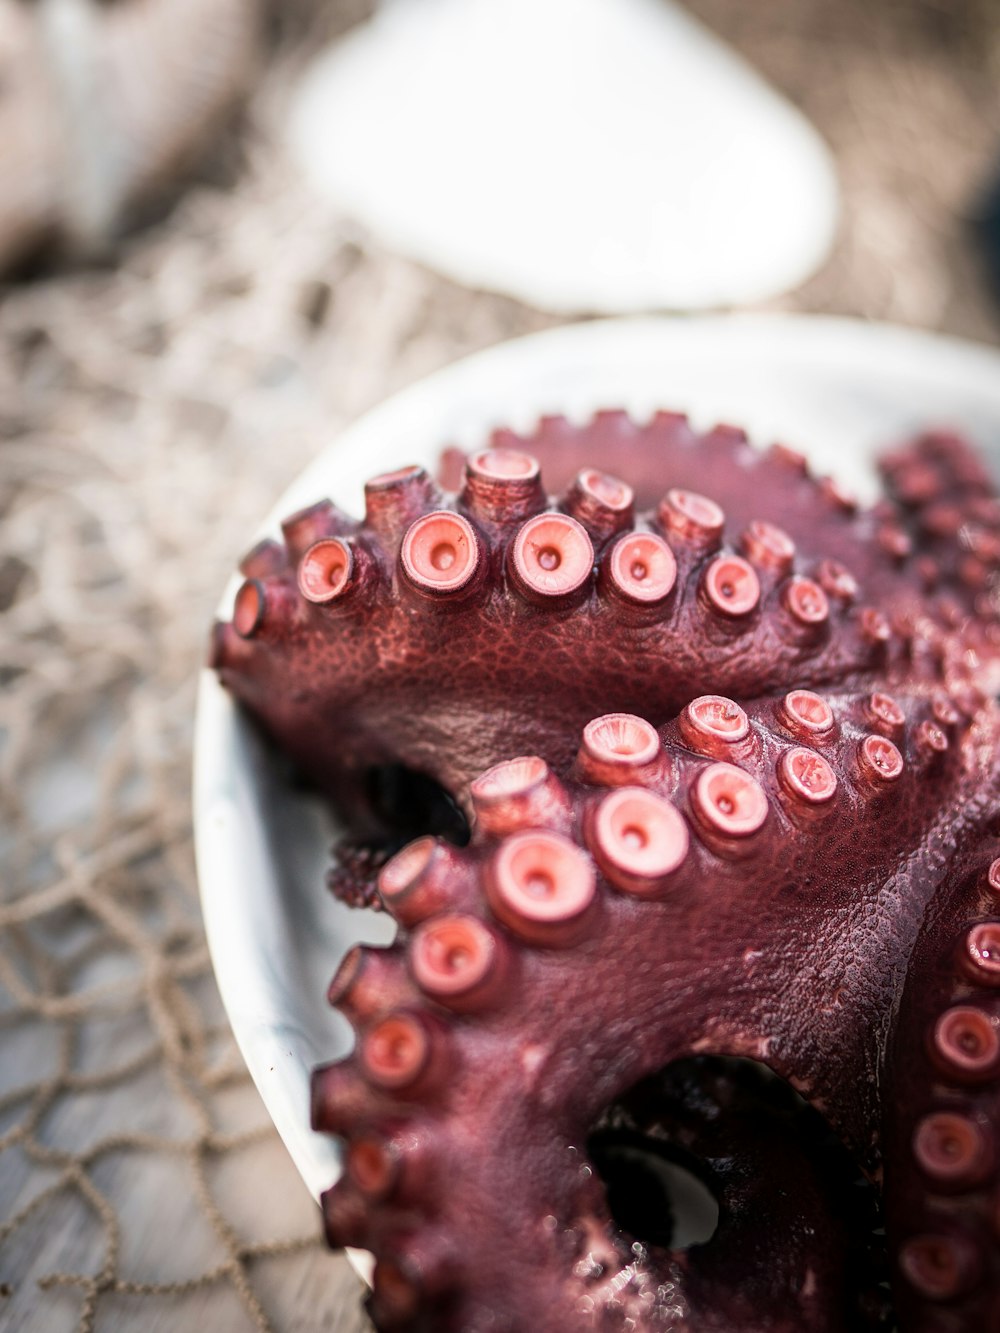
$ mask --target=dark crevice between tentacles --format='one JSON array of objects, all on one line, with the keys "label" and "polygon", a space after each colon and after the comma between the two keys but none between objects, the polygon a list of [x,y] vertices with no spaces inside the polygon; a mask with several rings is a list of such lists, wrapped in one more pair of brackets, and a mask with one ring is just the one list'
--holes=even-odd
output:
[{"label": "dark crevice between tentacles", "polygon": [[733,1318],[750,1309],[780,1321],[802,1316],[795,1300],[802,1287],[815,1280],[840,1307],[823,1328],[854,1333],[887,1333],[894,1325],[888,1287],[884,1232],[876,1192],[820,1113],[766,1067],[750,1060],[703,1056],[678,1061],[636,1085],[606,1109],[587,1137],[588,1156],[605,1186],[607,1206],[627,1251],[642,1245],[655,1268],[666,1272],[672,1257],[686,1250],[692,1294],[727,1292]]},{"label": "dark crevice between tentacles", "polygon": [[427,775],[399,764],[387,764],[369,768],[366,778],[366,794],[374,815],[387,831],[387,842],[396,841],[395,851],[417,837],[429,835],[442,837],[457,846],[466,846],[471,836],[468,822],[459,805],[444,787]]},{"label": "dark crevice between tentacles", "polygon": [[327,885],[337,899],[355,907],[382,908],[377,886],[378,872],[388,859],[413,840],[428,835],[443,838],[457,846],[466,846],[472,833],[462,809],[446,789],[427,775],[399,764],[386,764],[370,768],[365,777],[365,799],[373,820],[383,832],[378,838],[357,839],[347,835],[333,847],[334,864],[327,875]]},{"label": "dark crevice between tentacles", "polygon": [[338,818],[345,831],[331,847],[331,866],[326,875],[327,886],[336,898],[351,907],[383,910],[376,883],[381,867],[404,846],[422,836],[440,837],[461,848],[469,843],[472,831],[461,807],[448,790],[429,775],[395,762],[370,766],[351,785],[343,802],[320,789],[280,748],[252,715],[244,714],[265,750],[276,777],[289,789],[320,797]]},{"label": "dark crevice between tentacles", "polygon": [[610,1213],[623,1233],[635,1240],[664,1248],[681,1249],[709,1241],[717,1228],[719,1212],[717,1200],[703,1178],[697,1158],[641,1131],[611,1127],[595,1131],[588,1140],[588,1153],[604,1184]]}]

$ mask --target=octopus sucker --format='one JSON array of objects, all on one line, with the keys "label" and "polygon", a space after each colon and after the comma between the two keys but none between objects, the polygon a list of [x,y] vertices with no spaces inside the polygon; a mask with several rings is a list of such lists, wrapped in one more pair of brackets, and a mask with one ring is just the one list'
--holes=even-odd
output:
[{"label": "octopus sucker", "polygon": [[[568,771],[579,730],[590,718],[620,709],[664,723],[700,694],[759,694],[822,684],[924,679],[955,695],[996,662],[996,625],[972,614],[960,572],[940,560],[938,596],[920,600],[912,570],[886,555],[876,536],[879,519],[831,505],[825,489],[782,452],[762,455],[734,431],[711,432],[700,441],[680,418],[659,416],[643,428],[611,413],[578,433],[549,423],[538,431],[541,454],[555,436],[556,475],[574,468],[562,491],[545,493],[539,459],[507,442],[472,456],[456,491],[441,490],[421,468],[405,468],[371,482],[360,523],[323,500],[284,521],[284,547],[267,540],[247,555],[234,619],[217,633],[213,660],[224,680],[309,775],[362,819],[358,772],[390,762],[424,773],[469,811],[468,786],[476,773],[498,759],[536,750],[559,772]],[[695,473],[697,460],[716,496],[668,484],[647,508],[651,474]],[[621,479],[578,464],[592,436],[627,475]],[[978,487],[970,498],[985,519],[984,499]]]},{"label": "octopus sucker", "polygon": [[[322,1200],[330,1244],[367,1247],[377,1258],[370,1310],[379,1329],[431,1330],[844,1331],[991,1328],[998,1317],[997,1090],[1000,1085],[1000,817],[995,689],[1000,643],[993,600],[1000,507],[977,457],[955,436],[930,432],[884,458],[885,498],[864,510],[785,445],[760,452],[731,426],[698,435],[680,415],[659,413],[643,424],[609,411],[581,426],[546,417],[531,434],[501,431],[458,466],[450,452],[437,481],[416,465],[374,479],[360,521],[321,500],[245,557],[231,621],[214,629],[211,660],[227,686],[342,812],[350,840],[335,888],[348,902],[375,902],[398,923],[392,947],[352,949],[336,972],[328,998],[355,1028],[354,1053],[314,1074],[312,1125],[345,1141],[345,1172]],[[684,1170],[715,1203],[715,1229],[687,1241],[667,1180]]]},{"label": "octopus sucker", "polygon": [[911,954],[911,964],[886,1062],[891,1079],[884,1106],[886,1173],[884,1200],[887,1223],[896,1242],[896,1300],[902,1327],[922,1328],[929,1309],[951,1319],[953,1328],[993,1328],[1000,1313],[1000,1252],[996,1196],[1000,1062],[1000,900],[991,882],[996,854],[995,838],[987,838],[978,850],[966,849],[956,866],[949,893],[939,895],[937,916],[927,919]]},{"label": "octopus sucker", "polygon": [[[850,976],[852,957],[919,948],[920,914],[893,873],[902,856],[940,830],[940,811],[930,792],[959,803],[972,776],[952,745],[944,767],[931,775],[918,759],[915,735],[930,706],[919,694],[897,693],[899,746],[870,730],[871,693],[824,695],[808,715],[829,723],[826,753],[792,743],[784,713],[772,705],[700,700],[693,713],[721,717],[737,763],[689,747],[701,737],[672,723],[661,729],[651,756],[648,723],[619,715],[589,723],[580,754],[618,740],[629,783],[556,778],[538,755],[504,762],[472,784],[488,811],[502,792],[506,818],[476,830],[466,849],[424,838],[389,861],[379,876],[383,899],[401,925],[393,950],[364,949],[348,960],[334,999],[356,1026],[359,1053],[317,1074],[315,1124],[345,1135],[350,1161],[355,1129],[367,1146],[386,1124],[396,1171],[410,1125],[423,1155],[433,1141],[449,1188],[433,1203],[387,1190],[351,1231],[342,1221],[359,1186],[349,1172],[330,1197],[340,1242],[366,1246],[395,1264],[410,1256],[397,1228],[426,1205],[431,1237],[450,1236],[455,1273],[433,1296],[417,1283],[408,1328],[486,1329],[505,1283],[509,1327],[558,1327],[550,1311],[589,1311],[561,1327],[612,1328],[628,1317],[640,1328],[879,1328],[883,1317],[876,1278],[836,1240],[843,1269],[806,1247],[778,1297],[784,1325],[750,1317],[750,1294],[760,1282],[733,1235],[750,1226],[739,1191],[752,1191],[757,1218],[777,1210],[776,1228],[792,1225],[758,1173],[778,1144],[708,1113],[666,1091],[684,1060],[730,1061],[752,1048],[766,1051],[769,1070],[824,1108],[824,1124],[860,1156],[880,1115],[874,1084],[844,1080],[844,1070],[878,1067],[895,996],[887,977]],[[595,1187],[591,1136],[639,1098],[638,1088],[659,1078],[662,1092],[642,1113],[643,1134],[654,1121],[666,1155],[683,1156],[713,1185],[726,1226],[708,1244],[679,1252],[628,1234]],[[886,1159],[886,1196],[932,1164],[952,1201],[964,1178],[982,1184],[994,1160],[986,1117],[957,1130],[907,1099],[906,1162]],[[1000,1038],[969,1007],[937,1001],[946,1023],[921,1037],[924,1063],[951,1060],[960,1086],[978,1086],[1000,1072]],[[951,954],[956,977],[1000,997],[1000,920],[959,931]],[[818,1186],[795,1202],[818,1235],[834,1230],[832,1194]],[[467,1234],[477,1201],[491,1200],[519,1225],[499,1250],[493,1224]],[[359,958],[384,958],[397,978],[376,1008]],[[861,761],[869,741],[891,748],[901,763],[875,779]],[[685,1314],[657,1312],[648,1295],[669,1285]],[[906,889],[922,882],[925,907],[935,900],[936,880],[914,866]],[[852,935],[839,937],[830,920],[845,912],[858,922]],[[712,1137],[726,1142],[727,1172],[713,1165]],[[718,1319],[719,1283],[732,1303],[727,1321]],[[761,921],[781,922],[780,935],[761,941]],[[769,1260],[778,1271],[795,1265],[787,1253]],[[759,1090],[764,1119],[778,1113]],[[720,1098],[727,1076],[718,1071],[712,1085]],[[377,1274],[373,1310],[382,1310]],[[743,1098],[739,1082],[724,1097]]]}]

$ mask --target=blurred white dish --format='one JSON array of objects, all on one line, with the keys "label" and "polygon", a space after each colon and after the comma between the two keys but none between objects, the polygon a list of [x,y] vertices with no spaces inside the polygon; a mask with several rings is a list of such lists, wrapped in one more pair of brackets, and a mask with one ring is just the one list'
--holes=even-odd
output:
[{"label": "blurred white dish", "polygon": [[570,314],[703,309],[751,303],[797,285],[822,261],[832,243],[837,217],[837,190],[831,157],[813,127],[736,54],[680,7],[660,0],[387,0],[372,19],[317,59],[292,104],[289,141],[306,174],[334,204],[369,227],[385,244],[470,286],[504,292],[537,307]]},{"label": "blurred white dish", "polygon": [[[329,444],[277,503],[259,533],[277,533],[279,518],[322,495],[332,494],[343,508],[361,513],[364,478],[415,460],[433,466],[443,444],[474,446],[496,425],[528,426],[542,413],[561,411],[579,418],[600,407],[627,407],[639,418],[660,407],[685,410],[703,428],[720,420],[745,425],[758,444],[780,439],[808,453],[816,467],[870,498],[876,490],[871,462],[875,450],[929,423],[959,426],[1000,464],[1000,352],[984,347],[854,321],[775,316],[746,317],[612,321],[571,326],[509,343],[459,362],[390,399]],[[334,1142],[309,1130],[308,1087],[311,1066],[348,1053],[350,1029],[325,1003],[325,990],[341,956],[357,941],[386,942],[394,932],[386,917],[347,909],[334,902],[322,884],[336,825],[316,802],[289,788],[245,718],[207,670],[200,684],[196,737],[194,806],[198,870],[207,934],[223,1002],[250,1072],[309,1190],[317,1197],[339,1174],[339,1155]],[[220,610],[227,617],[235,579]]]}]

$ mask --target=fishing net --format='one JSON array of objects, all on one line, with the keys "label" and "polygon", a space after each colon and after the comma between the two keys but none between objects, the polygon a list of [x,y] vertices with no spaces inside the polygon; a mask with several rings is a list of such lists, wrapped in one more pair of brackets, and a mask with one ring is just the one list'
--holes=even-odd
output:
[{"label": "fishing net", "polygon": [[[393,390],[469,351],[553,322],[515,303],[464,290],[383,251],[309,194],[286,160],[275,127],[303,51],[305,26],[292,44],[286,32],[258,89],[226,183],[199,182],[162,222],[125,243],[116,267],[53,274],[5,291],[0,310],[0,1043],[0,1328],[14,1329],[189,1328],[362,1330],[357,1278],[319,1245],[316,1212],[274,1133],[236,1051],[214,986],[199,915],[191,846],[190,769],[194,689],[214,605],[239,553],[276,494],[349,420]],[[1000,140],[999,13],[975,6],[776,0],[765,9],[731,0],[699,0],[690,7],[737,43],[814,118],[837,151],[845,188],[845,215],[837,253],[825,270],[780,307],[861,314],[998,340],[998,326],[967,241],[963,213]]]}]

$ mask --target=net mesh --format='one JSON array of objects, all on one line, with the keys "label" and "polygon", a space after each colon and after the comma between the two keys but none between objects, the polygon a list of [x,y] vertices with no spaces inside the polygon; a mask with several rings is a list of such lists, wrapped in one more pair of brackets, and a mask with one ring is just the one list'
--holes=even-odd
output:
[{"label": "net mesh", "polygon": [[[552,322],[513,302],[464,290],[380,250],[308,194],[285,160],[274,127],[302,46],[274,61],[257,92],[235,186],[197,185],[162,223],[128,242],[115,269],[59,273],[6,292],[0,307],[0,849],[0,1326],[12,1329],[183,1328],[210,1317],[220,1327],[364,1329],[356,1278],[320,1247],[315,1211],[267,1120],[235,1049],[213,984],[197,904],[191,844],[190,755],[195,681],[218,592],[271,500],[346,422],[390,391],[469,351]],[[775,0],[766,13],[735,0],[699,0],[690,7],[735,40],[814,117],[837,151],[845,187],[845,219],[835,259],[784,307],[844,311],[998,339],[997,322],[963,232],[963,212],[1000,141],[999,14],[993,6]]]}]

